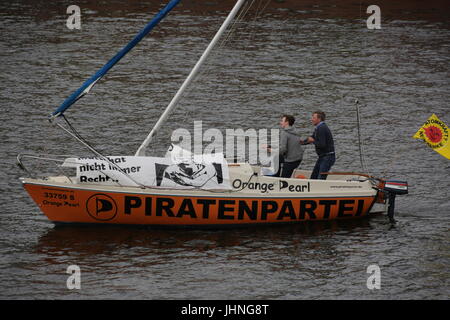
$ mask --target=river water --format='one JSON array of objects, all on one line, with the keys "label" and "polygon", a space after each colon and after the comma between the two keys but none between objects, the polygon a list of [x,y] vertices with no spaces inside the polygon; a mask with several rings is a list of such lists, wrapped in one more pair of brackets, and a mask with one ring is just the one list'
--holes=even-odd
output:
[{"label": "river water", "polygon": [[[450,161],[411,137],[433,112],[450,126],[450,85],[449,81],[450,31],[448,24],[439,21],[390,19],[382,22],[381,30],[367,30],[365,13],[353,19],[327,16],[310,16],[302,10],[265,10],[263,0],[250,9],[245,19],[235,25],[229,40],[222,43],[151,145],[152,152],[159,156],[166,150],[171,132],[177,128],[193,129],[193,120],[203,120],[203,129],[276,128],[281,114],[292,114],[297,118],[296,127],[306,135],[313,131],[309,121],[312,110],[321,109],[327,113],[327,121],[335,137],[337,156],[334,171],[362,171],[358,143],[355,99],[359,100],[365,172],[407,180],[410,187],[409,195],[397,197],[396,210],[397,225],[392,226],[383,214],[359,220],[301,224],[288,226],[223,230],[160,230],[119,227],[57,227],[48,221],[22,188],[18,177],[27,175],[14,164],[17,153],[80,155],[91,155],[86,149],[47,121],[47,115],[134,36],[157,10],[158,5],[114,2],[103,7],[80,1],[82,30],[67,29],[66,2],[9,1],[0,3],[1,111],[1,149],[3,156],[0,180],[0,299],[449,299],[449,268]],[[85,138],[106,155],[132,155],[155,123],[222,22],[226,13],[211,1],[204,12],[180,6],[99,82],[91,93],[66,112],[67,117]],[[78,265],[81,271],[81,289],[69,290],[66,285],[69,265]],[[369,265],[380,267],[381,289],[368,289]],[[316,158],[314,150],[308,147],[301,168],[311,168]],[[48,170],[46,165],[37,165],[32,170]]]}]

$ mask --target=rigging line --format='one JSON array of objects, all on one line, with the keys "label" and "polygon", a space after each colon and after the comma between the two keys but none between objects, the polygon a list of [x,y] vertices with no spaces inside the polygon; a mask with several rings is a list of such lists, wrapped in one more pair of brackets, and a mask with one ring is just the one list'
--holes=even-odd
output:
[{"label": "rigging line", "polygon": [[[204,80],[204,74],[210,71],[213,66],[215,59],[219,54],[221,49],[225,46],[226,43],[230,41],[231,36],[235,33],[237,29],[237,25],[241,23],[247,15],[255,0],[250,1],[252,2],[246,2],[236,18],[234,20],[231,25],[228,29],[228,31],[219,44],[213,51],[211,55],[207,61],[206,61],[197,75],[193,80],[189,88],[184,91],[183,95],[183,99],[185,99],[190,96],[190,95],[200,80]],[[187,115],[189,114],[189,111],[184,114]],[[192,108],[191,112],[194,110]]]},{"label": "rigging line", "polygon": [[[245,18],[249,15],[250,10],[254,4],[256,0],[252,0],[245,3],[245,4],[231,24],[226,33],[222,38],[219,44],[213,52],[209,61],[203,69],[199,76],[199,80],[206,73],[210,71],[214,64],[213,64],[216,60],[218,56],[222,53],[222,49],[228,44],[232,42],[232,38],[236,35],[240,25],[244,22]],[[193,87],[190,89],[193,90]]]},{"label": "rigging line", "polygon": [[256,12],[255,16],[254,21],[253,21],[256,26],[256,21],[261,17],[263,12],[264,12],[271,1],[272,0],[267,0],[266,4],[260,9],[260,5],[261,5],[263,0],[260,0],[260,2],[257,9],[256,8]]},{"label": "rigging line", "polygon": [[215,58],[219,55],[220,51],[219,49],[220,49],[224,48],[226,43],[231,43],[231,38],[235,35],[237,30],[238,30],[238,25],[242,23],[244,19],[248,14],[250,9],[253,5],[255,1],[255,0],[250,1],[252,2],[247,2],[243,8],[241,10],[238,15],[234,20],[230,27],[229,27],[228,31],[222,39],[220,43],[211,58],[209,63],[206,67],[201,74],[202,75],[210,69]]},{"label": "rigging line", "polygon": [[[255,21],[256,20],[260,17],[261,17],[262,14],[266,9],[271,1],[272,0],[267,0],[265,4],[262,7],[262,9],[259,5],[257,12],[255,13],[257,13],[255,17]],[[261,5],[263,2],[263,0],[260,0]]]},{"label": "rigging line", "polygon": [[[258,5],[255,11],[255,16],[252,22],[249,22],[250,28],[256,29],[256,21],[258,17],[258,11],[260,8],[262,1],[263,0],[259,0]],[[249,36],[248,43],[252,43],[251,42],[255,33],[255,31],[251,32],[249,32]],[[249,31],[251,31],[250,29]]]},{"label": "rigging line", "polygon": [[[246,2],[242,8],[240,9],[239,13],[232,23],[231,23],[229,28],[225,35],[222,38],[220,42],[213,51],[210,57],[208,62],[207,62],[202,66],[202,70],[199,74],[197,78],[197,79],[207,71],[209,71],[209,70],[214,59],[220,53],[218,49],[222,49],[224,47],[225,43],[229,42],[229,40],[237,28],[236,25],[242,21],[239,20],[242,20],[246,16],[249,9],[249,2]],[[256,0],[252,0],[252,4],[254,1]]]},{"label": "rigging line", "polygon": [[[190,96],[192,91],[200,81],[204,81],[205,79],[204,75],[210,71],[214,65],[216,58],[220,55],[221,51],[227,43],[231,42],[232,36],[237,32],[238,26],[244,19],[248,14],[250,9],[255,1],[255,0],[250,1],[252,2],[246,2],[243,7],[238,14],[231,24],[226,33],[222,38],[218,45],[214,49],[209,58],[204,64],[196,77],[189,88],[184,92],[183,96],[185,99]],[[190,112],[192,112],[196,109],[192,108]],[[189,111],[185,113],[189,115]]]},{"label": "rigging line", "polygon": [[[60,162],[64,162],[64,161],[65,158],[74,157],[78,157],[75,155],[58,155],[50,154],[44,153],[46,154],[19,154],[20,157],[23,157],[37,159],[50,160]],[[64,159],[59,159],[55,157],[57,157],[64,158]],[[47,158],[49,157],[54,157],[52,158]]]},{"label": "rigging line", "polygon": [[365,155],[364,142],[361,138],[360,128],[361,126],[359,114],[359,109],[357,106],[357,122],[358,138],[359,142],[360,158],[362,169],[366,174],[371,175],[372,170],[369,170],[366,160]]},{"label": "rigging line", "polygon": [[258,10],[260,9],[262,2],[262,0],[259,0],[258,5],[255,11],[256,11],[255,18],[254,20],[256,20],[256,19],[258,15]]},{"label": "rigging line", "polygon": [[[247,43],[244,47],[243,45],[244,50],[248,50],[247,49],[253,41],[254,37],[256,33],[256,24],[257,20],[260,16],[267,6],[268,3],[264,6],[261,9],[262,1],[264,0],[258,0],[258,5],[255,11],[255,14],[252,22],[251,20],[247,23],[248,27],[248,33],[247,31],[248,36],[248,39],[246,39]],[[252,6],[254,2],[254,0],[251,5]],[[250,7],[248,10],[249,11]]]},{"label": "rigging line", "polygon": [[[191,83],[190,87],[183,93],[183,98],[185,98],[189,96],[195,86],[194,87],[195,83],[199,81],[205,73],[211,69],[214,58],[219,54],[219,50],[218,49],[222,48],[225,41],[224,39],[223,41],[223,36],[221,41],[211,53],[210,56],[207,61],[203,64],[201,69],[198,73],[195,78]],[[236,22],[233,22],[229,30],[232,29]],[[238,20],[240,15],[238,15],[238,17],[234,19],[234,21]],[[243,8],[240,9],[240,14],[242,14]],[[248,5],[248,3],[245,3],[244,6]],[[228,31],[229,35],[230,31]]]},{"label": "rigging line", "polygon": [[[64,120],[68,126],[72,131],[76,137],[77,137],[86,144],[90,146],[90,148],[94,149],[95,150],[93,146],[82,136],[81,135],[76,129],[68,120],[63,113],[61,116]],[[96,152],[100,153],[97,151],[96,151]]]},{"label": "rigging line", "polygon": [[359,102],[357,98],[355,102],[356,106],[357,125],[358,141],[359,152],[361,168],[365,173],[368,173],[364,165],[362,149],[361,135],[360,128],[360,120],[359,105],[358,107]]},{"label": "rigging line", "polygon": [[[272,0],[267,0],[266,4],[263,7],[259,12],[259,14],[257,10],[257,13],[255,17],[255,21],[260,17],[261,17],[262,14],[266,9],[271,1]],[[262,0],[261,0],[261,4],[262,2]],[[258,8],[259,10],[259,7]]]},{"label": "rigging line", "polygon": [[223,44],[229,41],[229,40],[234,33],[238,28],[238,24],[241,24],[248,13],[250,9],[253,5],[255,1],[255,0],[250,1],[252,2],[247,2],[246,5],[247,6],[246,8],[244,7],[238,16],[235,20],[233,24],[231,25],[230,30],[226,36],[225,36],[223,41],[222,42]]},{"label": "rigging line", "polygon": [[[216,59],[222,51],[221,50],[227,43],[231,42],[231,37],[237,32],[238,26],[244,19],[248,15],[249,11],[255,0],[253,0],[251,3],[247,2],[245,7],[241,9],[237,17],[233,21],[228,30],[225,37],[222,37],[221,41],[211,54],[207,62],[203,65],[201,70],[191,85],[186,91],[184,95],[185,100],[189,96],[196,86],[201,82],[205,80],[204,75],[210,71],[215,65],[214,62],[217,61]],[[185,117],[195,112],[196,108],[186,108]]]},{"label": "rigging line", "polygon": [[220,27],[195,65],[166,108],[147,136],[143,141],[136,152],[136,156],[145,155],[145,150],[164,123],[170,115],[177,105],[186,89],[190,86],[191,82],[195,79],[202,66],[207,59],[222,36],[231,23],[241,7],[247,0],[238,0]]},{"label": "rigging line", "polygon": [[[369,174],[369,168],[368,168],[364,154],[364,142],[362,141],[361,140],[360,144],[361,164],[365,167],[361,168]],[[360,43],[361,47],[361,53],[362,53],[365,47],[366,42],[365,41],[366,38],[364,37],[360,37],[361,41]],[[357,108],[358,128],[358,135],[360,135],[359,131],[360,129],[359,109],[358,105],[357,104]],[[362,3],[360,0],[360,8],[359,12],[360,20],[362,19]]]},{"label": "rigging line", "polygon": [[[89,150],[98,156],[127,177],[128,178],[142,188],[146,188],[146,186],[141,183],[138,182],[127,174],[121,167],[114,163],[105,156],[103,155],[87,142],[87,140],[82,137],[70,123],[67,119],[64,114],[59,115],[65,120],[69,127],[69,129],[66,128],[60,124],[56,122],[54,123],[64,131],[73,137],[88,148]],[[69,131],[70,128],[73,132]]]},{"label": "rigging line", "polygon": [[[208,62],[206,63],[202,66],[202,71],[197,75],[199,76],[195,79],[199,79],[205,72],[210,70],[211,67],[214,60],[219,54],[220,53],[218,49],[222,49],[224,47],[225,43],[229,42],[229,38],[230,39],[232,34],[237,30],[237,25],[246,15],[250,7],[249,6],[249,2],[246,2],[241,10],[228,29],[227,33],[223,36],[220,42],[216,47],[210,57]],[[254,0],[252,0],[253,4]]]},{"label": "rigging line", "polygon": [[237,29],[237,24],[241,22],[247,14],[251,6],[255,0],[250,1],[252,2],[246,2],[243,8],[241,8],[239,13],[237,17],[236,17],[231,25],[228,29],[229,30],[225,36],[223,36],[221,41],[219,44],[213,51],[208,59],[203,65],[201,69],[195,78],[192,82],[190,86],[183,94],[183,98],[186,99],[191,93],[194,88],[196,83],[198,84],[198,81],[203,80],[203,75],[211,70],[215,58],[219,55],[220,51],[224,46],[229,40],[232,34],[234,34]]},{"label": "rigging line", "polygon": [[367,170],[367,166],[364,155],[364,148],[363,143],[361,139],[361,125],[359,115],[359,111],[357,108],[357,124],[358,138],[359,158],[361,166],[362,172],[363,170],[366,174],[371,175],[368,169]]},{"label": "rigging line", "polygon": [[365,154],[365,147],[364,138],[361,143],[362,154],[363,164],[364,162],[364,167],[366,171],[367,174],[372,175],[373,170],[371,170],[367,164]]}]

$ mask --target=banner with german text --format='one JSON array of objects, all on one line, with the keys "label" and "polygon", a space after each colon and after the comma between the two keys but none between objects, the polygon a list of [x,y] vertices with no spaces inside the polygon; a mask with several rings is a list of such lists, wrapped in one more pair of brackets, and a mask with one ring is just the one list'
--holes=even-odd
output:
[{"label": "banner with german text", "polygon": [[446,158],[450,160],[450,146],[449,129],[434,113],[423,125],[416,133],[413,138],[422,140],[431,148]]},{"label": "banner with german text", "polygon": [[198,188],[207,190],[212,189],[231,189],[229,178],[228,165],[223,156],[217,157],[207,155],[203,155],[203,158],[193,159],[177,159],[180,161],[175,162],[170,158],[126,156],[112,156],[104,158],[96,157],[72,158],[66,158],[62,167],[76,167],[76,183],[81,184],[94,184],[118,186],[139,186],[184,189]]}]

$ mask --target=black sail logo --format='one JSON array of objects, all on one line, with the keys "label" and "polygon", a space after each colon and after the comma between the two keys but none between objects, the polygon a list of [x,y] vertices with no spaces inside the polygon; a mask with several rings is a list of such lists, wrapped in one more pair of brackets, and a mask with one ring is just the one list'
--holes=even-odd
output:
[{"label": "black sail logo", "polygon": [[89,215],[94,219],[100,221],[110,221],[116,216],[117,212],[117,205],[113,199],[109,196],[104,194],[94,194],[87,200],[86,204],[86,208]]}]

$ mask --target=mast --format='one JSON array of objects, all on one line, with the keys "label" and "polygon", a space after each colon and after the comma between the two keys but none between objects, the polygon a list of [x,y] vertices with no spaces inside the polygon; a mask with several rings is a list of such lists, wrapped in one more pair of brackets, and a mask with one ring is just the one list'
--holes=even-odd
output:
[{"label": "mast", "polygon": [[146,148],[152,140],[156,133],[169,115],[173,110],[182,96],[184,92],[188,86],[199,72],[200,68],[207,58],[214,47],[238,12],[246,0],[238,0],[234,7],[202,55],[188,76],[171,101],[153,128],[149,134],[138,149],[135,156],[145,156],[145,150]]},{"label": "mast", "polygon": [[136,36],[112,58],[99,70],[78,89],[63,102],[60,107],[55,110],[50,116],[49,120],[51,121],[55,118],[63,114],[66,109],[67,109],[91,90],[94,85],[124,56],[135,46],[180,2],[180,0],[171,0]]}]

